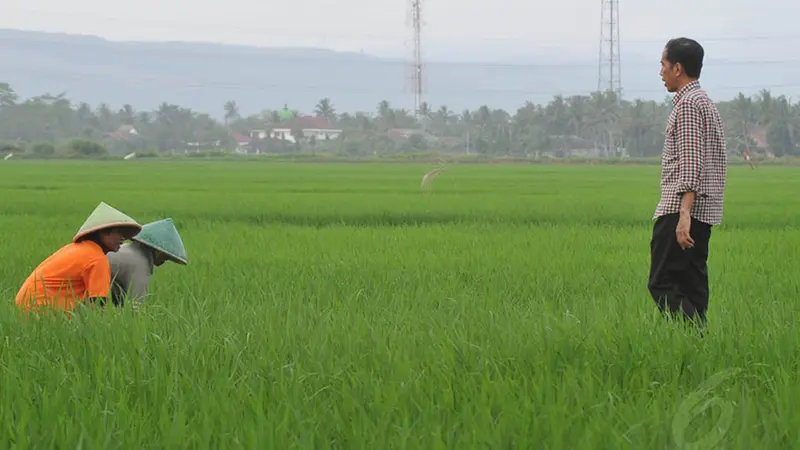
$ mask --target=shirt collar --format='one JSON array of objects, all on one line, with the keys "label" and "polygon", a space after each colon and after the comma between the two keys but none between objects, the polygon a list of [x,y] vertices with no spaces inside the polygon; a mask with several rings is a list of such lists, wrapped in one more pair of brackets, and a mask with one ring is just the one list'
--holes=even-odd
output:
[{"label": "shirt collar", "polygon": [[673,104],[677,104],[688,92],[693,91],[700,88],[699,80],[693,80],[680,89],[675,95],[673,100]]}]

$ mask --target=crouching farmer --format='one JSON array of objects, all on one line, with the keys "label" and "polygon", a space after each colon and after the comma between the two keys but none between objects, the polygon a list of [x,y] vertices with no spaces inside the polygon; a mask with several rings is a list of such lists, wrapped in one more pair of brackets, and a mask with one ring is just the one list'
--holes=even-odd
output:
[{"label": "crouching farmer", "polygon": [[16,297],[16,305],[23,310],[39,310],[43,308],[50,308],[68,313],[80,304],[97,302],[103,304],[110,295],[111,281],[110,268],[106,255],[118,251],[125,240],[133,238],[143,228],[136,221],[110,206],[101,202],[82,225],[70,244],[65,245],[38,265],[24,282]]},{"label": "crouching farmer", "polygon": [[169,260],[181,265],[186,265],[188,261],[187,255],[181,238],[171,219],[168,218],[144,225],[141,232],[129,244],[125,244],[118,252],[108,255],[108,260],[111,268],[112,286],[112,300],[115,306],[123,306],[126,299],[132,301],[132,307],[136,310],[148,294],[150,279],[154,269]]}]

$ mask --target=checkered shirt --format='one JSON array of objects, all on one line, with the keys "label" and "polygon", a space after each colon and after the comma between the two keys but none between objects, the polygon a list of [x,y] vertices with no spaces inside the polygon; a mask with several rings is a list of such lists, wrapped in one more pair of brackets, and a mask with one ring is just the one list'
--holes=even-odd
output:
[{"label": "checkered shirt", "polygon": [[665,133],[665,141],[662,156],[661,197],[653,218],[680,211],[681,197],[684,192],[695,192],[696,196],[691,212],[691,217],[711,225],[717,225],[721,223],[727,172],[727,157],[723,122],[716,106],[696,80],[678,90],[673,101],[673,109],[669,117]]}]

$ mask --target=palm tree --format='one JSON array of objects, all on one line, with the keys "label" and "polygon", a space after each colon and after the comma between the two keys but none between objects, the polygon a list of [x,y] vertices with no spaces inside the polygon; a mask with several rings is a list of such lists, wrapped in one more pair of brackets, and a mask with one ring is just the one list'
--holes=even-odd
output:
[{"label": "palm tree", "polygon": [[585,96],[572,96],[567,102],[566,120],[568,128],[572,134],[585,139],[587,136],[586,131],[588,115],[588,98]]},{"label": "palm tree", "polygon": [[235,101],[231,100],[232,101],[227,101],[224,105],[224,109],[225,113],[224,117],[225,125],[229,125],[233,120],[240,118],[239,107]]},{"label": "palm tree", "polygon": [[433,115],[433,125],[440,135],[450,135],[450,127],[454,118],[453,114],[446,105],[442,105]]},{"label": "palm tree", "polygon": [[106,131],[110,131],[116,128],[115,123],[114,116],[111,110],[107,104],[102,103],[98,106],[97,113],[100,124],[101,129]]},{"label": "palm tree", "polygon": [[767,141],[770,148],[777,156],[785,156],[795,154],[797,146],[796,143],[796,137],[798,129],[798,122],[797,117],[792,115],[792,107],[786,97],[782,95],[776,99],[771,104],[772,108],[770,121],[767,130]]},{"label": "palm tree", "polygon": [[330,99],[326,97],[320,100],[316,106],[315,115],[318,117],[324,118],[327,122],[332,123],[336,121],[336,112],[334,107],[332,104]]},{"label": "palm tree", "polygon": [[431,118],[432,114],[432,109],[428,102],[422,102],[419,107],[419,109],[417,112],[420,118],[428,119]]},{"label": "palm tree", "polygon": [[133,125],[134,121],[135,111],[133,107],[129,104],[125,104],[121,110],[120,108],[119,114],[123,124],[129,125]]},{"label": "palm tree", "polygon": [[379,102],[377,109],[378,114],[378,118],[381,123],[381,127],[385,130],[396,127],[395,116],[390,104],[387,100],[382,100],[384,101]]},{"label": "palm tree", "polygon": [[87,121],[95,117],[91,107],[88,103],[81,102],[76,110],[76,114],[79,120],[83,121]]},{"label": "palm tree", "polygon": [[758,118],[757,123],[762,126],[767,125],[770,121],[772,114],[774,106],[774,101],[770,91],[767,89],[762,89],[759,93],[757,98],[758,110]]},{"label": "palm tree", "polygon": [[11,106],[15,105],[18,99],[18,96],[8,83],[2,82],[4,83],[0,83],[0,107],[7,106]]},{"label": "palm tree", "polygon": [[621,138],[619,144],[625,148],[630,155],[637,156],[646,156],[652,154],[656,154],[658,150],[660,137],[658,130],[657,115],[656,115],[658,108],[655,102],[646,102],[638,98],[628,107],[624,111],[619,124],[619,129]]},{"label": "palm tree", "polygon": [[547,106],[545,109],[545,113],[548,119],[548,126],[552,133],[553,134],[561,136],[568,134],[569,122],[568,105],[562,95],[557,95]]},{"label": "palm tree", "polygon": [[137,114],[136,121],[140,124],[145,126],[150,124],[151,120],[151,114],[147,112],[141,112]]},{"label": "palm tree", "polygon": [[760,113],[755,107],[751,98],[745,96],[740,93],[729,105],[730,115],[728,122],[732,126],[727,130],[726,137],[730,146],[730,150],[740,154],[749,150],[754,143],[751,137],[751,129],[756,126],[759,121]]},{"label": "palm tree", "polygon": [[591,94],[589,103],[591,112],[590,115],[589,126],[591,130],[592,137],[605,151],[605,155],[607,156],[615,152],[617,147],[617,132],[616,128],[619,118],[619,104],[614,93],[610,91],[606,92],[595,92]]}]

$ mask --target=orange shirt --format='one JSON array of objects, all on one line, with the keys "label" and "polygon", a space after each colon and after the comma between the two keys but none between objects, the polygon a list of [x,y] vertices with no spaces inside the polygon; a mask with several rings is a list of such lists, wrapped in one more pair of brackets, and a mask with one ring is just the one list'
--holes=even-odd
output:
[{"label": "orange shirt", "polygon": [[45,305],[66,311],[74,308],[76,300],[82,302],[91,297],[107,297],[110,291],[111,275],[109,262],[101,247],[94,242],[88,240],[78,243],[71,243],[63,247],[42,262],[25,281],[16,297],[16,303],[19,307],[30,306],[31,299],[36,306]]}]

